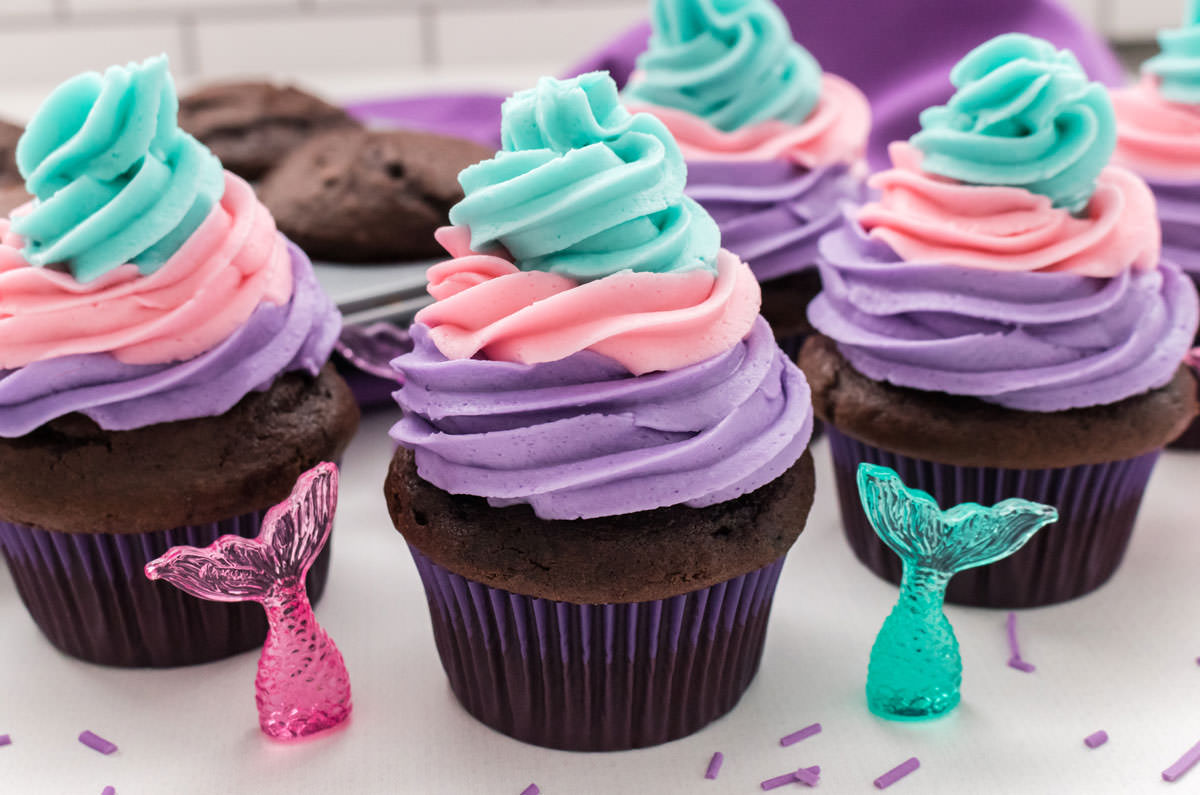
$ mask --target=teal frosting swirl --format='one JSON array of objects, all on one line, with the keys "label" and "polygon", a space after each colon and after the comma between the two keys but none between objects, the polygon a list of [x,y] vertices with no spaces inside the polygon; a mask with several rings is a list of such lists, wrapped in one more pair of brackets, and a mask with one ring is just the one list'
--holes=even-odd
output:
[{"label": "teal frosting swirl", "polygon": [[93,72],[81,74],[60,85],[41,106],[18,143],[16,157],[28,191],[37,198],[31,213],[13,220],[13,229],[26,240],[23,256],[33,265],[65,264],[79,282],[88,282],[130,261],[145,275],[159,269],[198,226],[224,192],[224,174],[220,162],[203,145],[177,127],[177,97],[165,55],[137,64],[110,67],[103,75]]},{"label": "teal frosting swirl", "polygon": [[624,93],[629,99],[686,111],[727,132],[768,120],[798,123],[807,118],[820,99],[821,69],[811,54],[794,41],[786,18],[770,0],[652,0],[652,34],[648,48],[637,61],[640,74]]},{"label": "teal frosting swirl", "polygon": [[1159,31],[1158,38],[1161,52],[1144,63],[1142,67],[1143,71],[1158,78],[1160,92],[1166,99],[1176,102],[1191,104],[1200,104],[1200,4],[1195,0],[1190,0],[1187,17],[1187,25],[1180,29]]},{"label": "teal frosting swirl", "polygon": [[518,93],[505,102],[502,111],[502,150],[496,157],[465,169],[459,178],[466,197],[450,210],[451,222],[470,227],[474,251],[503,246],[522,269],[557,272],[583,282],[624,270],[663,272],[705,268],[715,272],[720,239],[715,221],[697,204],[683,195],[687,170],[680,149],[664,125],[649,114],[631,114],[620,105],[616,85],[606,73],[594,72],[569,80],[541,79],[535,88]]},{"label": "teal frosting swirl", "polygon": [[1116,119],[1107,91],[1098,83],[1090,82],[1074,55],[1043,40],[1020,34],[1007,34],[992,39],[966,55],[951,72],[951,81],[958,90],[946,105],[929,108],[920,115],[921,130],[910,141],[925,153],[923,170],[967,183],[1020,187],[1050,197],[1055,205],[1075,212],[1084,208],[1094,191],[1096,178],[1108,163],[1116,143]]}]

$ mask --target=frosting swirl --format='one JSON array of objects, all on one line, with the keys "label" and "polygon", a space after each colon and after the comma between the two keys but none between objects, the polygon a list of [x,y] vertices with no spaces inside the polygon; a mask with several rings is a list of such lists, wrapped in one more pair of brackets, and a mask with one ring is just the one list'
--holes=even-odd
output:
[{"label": "frosting swirl", "polygon": [[1144,73],[1158,79],[1163,97],[1175,102],[1193,104],[1200,103],[1200,3],[1191,0],[1187,17],[1187,25],[1180,29],[1159,31],[1158,38],[1160,53],[1144,62],[1142,68]]},{"label": "frosting swirl", "polygon": [[794,463],[808,443],[812,428],[811,397],[804,376],[780,352],[765,321],[758,319],[746,339],[718,355],[682,369],[634,377],[618,362],[587,350],[555,362],[532,365],[477,359],[447,360],[432,342],[425,325],[413,325],[415,350],[392,363],[405,376],[405,387],[395,394],[405,414],[390,432],[397,442],[414,450],[420,476],[446,491],[484,496],[495,507],[528,502],[542,519],[570,519],[622,514],[679,504],[702,507],[733,499],[774,480]]},{"label": "frosting swirl", "polygon": [[624,271],[582,285],[562,275],[538,271],[522,272],[506,259],[469,250],[467,229],[445,227],[437,235],[454,259],[429,268],[429,291],[438,301],[417,314],[416,322],[429,327],[429,337],[448,359],[467,359],[483,351],[489,358],[527,364],[555,361],[586,349],[604,354],[636,374],[688,366],[729,349],[747,334],[759,312],[760,289],[748,266],[726,250],[719,253],[717,278],[702,270],[661,274]]},{"label": "frosting swirl", "polygon": [[992,39],[966,55],[951,71],[950,81],[958,89],[946,105],[929,108],[920,114],[921,129],[910,141],[927,155],[922,168],[931,173],[973,184],[1020,187],[1049,197],[1055,206],[1077,212],[1087,205],[1101,171],[1106,167],[1116,142],[1115,117],[1105,88],[1089,80],[1074,55],[1047,42],[1022,34],[1007,34]]},{"label": "frosting swirl", "polygon": [[450,210],[451,222],[471,229],[471,247],[480,252],[503,247],[521,269],[558,273],[579,282],[602,278],[626,269],[662,273],[714,268],[720,237],[715,223],[695,202],[683,196],[686,168],[676,143],[661,122],[647,114],[630,115],[619,103],[615,83],[604,73],[590,73],[565,82],[543,77],[534,89],[518,93],[504,103],[502,129],[504,150],[494,158],[467,168],[459,177],[466,197]]},{"label": "frosting swirl", "polygon": [[963,185],[929,176],[921,163],[921,153],[911,146],[896,142],[890,149],[895,168],[876,174],[868,183],[880,191],[880,201],[865,205],[858,214],[858,223],[908,261],[952,263],[957,266],[1004,271],[1067,271],[1094,277],[1114,277],[1130,267],[1151,270],[1159,264],[1160,238],[1154,199],[1146,184],[1126,170],[1108,167],[1100,174],[1096,191],[1083,217],[1074,217],[1065,210],[1052,207],[1048,198],[1018,188]]},{"label": "frosting swirl", "polygon": [[17,251],[23,241],[0,220],[0,355],[0,369],[13,369],[41,361],[78,354],[107,353],[126,364],[156,364],[187,359],[209,350],[240,328],[261,303],[286,305],[292,293],[292,268],[285,243],[267,209],[258,202],[249,184],[227,173],[222,199],[163,267],[144,277],[133,264],[125,264],[84,285],[63,271],[29,266]]},{"label": "frosting swirl", "polygon": [[703,118],[676,108],[642,103],[626,93],[626,105],[631,111],[653,113],[667,126],[689,164],[706,161],[749,162],[783,159],[808,168],[815,168],[836,164],[857,164],[864,160],[870,125],[870,108],[867,99],[854,85],[836,75],[826,74],[821,77],[820,99],[808,117],[799,124],[770,120],[726,132],[713,126]]},{"label": "frosting swirl", "polygon": [[15,155],[28,191],[37,198],[30,211],[14,221],[14,231],[25,239],[23,255],[35,267],[64,263],[79,282],[89,283],[129,262],[145,275],[160,269],[204,219],[221,196],[225,183],[220,163],[204,146],[178,128],[176,118],[178,102],[164,55],[135,65],[110,67],[104,74],[84,73],[60,85],[40,107],[19,142]]},{"label": "frosting swirl", "polygon": [[1135,86],[1114,90],[1111,95],[1118,122],[1118,139],[1113,161],[1131,169],[1147,179],[1169,183],[1200,182],[1200,105],[1184,104],[1168,100],[1155,80],[1146,79]]},{"label": "frosting swirl", "polygon": [[106,430],[122,431],[158,423],[222,415],[249,393],[268,389],[280,373],[302,371],[316,375],[328,359],[341,327],[341,316],[318,285],[306,255],[289,243],[284,256],[295,288],[281,306],[264,301],[230,335],[199,355],[182,362],[133,364],[122,361],[110,353],[83,353],[36,361],[16,370],[0,370],[0,437],[17,438],[58,417],[75,412],[85,414]]},{"label": "frosting swirl", "polygon": [[816,267],[819,238],[841,222],[843,204],[858,205],[866,199],[866,187],[853,169],[841,164],[811,169],[781,160],[756,162],[693,162],[689,168],[688,194],[705,208],[719,225],[724,246],[747,262],[758,280],[763,282]]},{"label": "frosting swirl", "polygon": [[676,109],[700,118],[716,129],[729,132],[770,120],[796,124],[806,119],[817,104],[821,89],[821,69],[810,53],[794,41],[786,18],[770,0],[654,0],[652,7],[652,33],[648,49],[638,59],[639,73],[624,92],[630,100]]},{"label": "frosting swirl", "polygon": [[1198,318],[1196,289],[1173,263],[1142,270],[1125,269],[1105,280],[1070,272],[1001,273],[994,270],[904,260],[883,241],[867,236],[857,223],[847,218],[847,224],[821,240],[823,291],[809,308],[809,319],[820,332],[834,339],[850,363],[867,377],[906,387],[970,396],[1014,409],[1045,412],[1112,403],[1167,384],[1191,345]]}]

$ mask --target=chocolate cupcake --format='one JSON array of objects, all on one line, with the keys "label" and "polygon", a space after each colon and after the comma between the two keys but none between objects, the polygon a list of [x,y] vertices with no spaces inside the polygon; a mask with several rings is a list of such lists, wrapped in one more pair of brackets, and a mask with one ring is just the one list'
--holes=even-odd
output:
[{"label": "chocolate cupcake", "polygon": [[958,91],[947,104],[921,114],[922,131],[908,143],[892,144],[893,168],[871,178],[881,195],[821,240],[823,290],[810,308],[810,318],[821,335],[806,342],[799,361],[815,387],[815,412],[828,424],[846,534],[858,557],[880,575],[899,581],[900,561],[874,535],[858,501],[854,475],[861,461],[891,466],[909,486],[929,492],[944,507],[967,501],[989,504],[1017,496],[1057,507],[1060,519],[1008,560],[956,575],[947,594],[952,601],[995,607],[1036,606],[1070,599],[1093,590],[1113,575],[1125,550],[1147,481],[1159,452],[1197,413],[1195,376],[1179,364],[1197,329],[1197,290],[1175,264],[1161,259],[1153,196],[1138,176],[1107,164],[1116,139],[1112,107],[1102,86],[1089,82],[1072,54],[1027,36],[1009,33],[970,52],[950,75]]},{"label": "chocolate cupcake", "polygon": [[[1162,30],[1159,35],[1162,52],[1142,65],[1144,79],[1137,85],[1113,91],[1112,98],[1118,123],[1118,140],[1113,162],[1129,168],[1147,181],[1155,195],[1162,232],[1164,258],[1179,266],[1200,287],[1200,88],[1189,75],[1200,66],[1200,20],[1189,19],[1190,24],[1181,30]],[[1170,447],[1200,450],[1200,423],[1196,421]],[[1200,336],[1196,337],[1194,345],[1200,348]]]},{"label": "chocolate cupcake", "polygon": [[492,153],[474,142],[429,133],[401,130],[361,130],[319,136],[294,151],[263,181],[258,193],[274,215],[281,230],[316,260],[334,263],[391,263],[433,257],[441,251],[433,237],[434,230],[448,222],[449,208],[463,197],[457,181],[458,172]]},{"label": "chocolate cupcake", "polygon": [[275,167],[292,151],[314,137],[327,132],[347,132],[361,129],[361,125],[344,110],[294,86],[251,81],[219,83],[204,86],[181,97],[179,105],[179,126],[209,148],[228,170],[249,181],[260,180]]},{"label": "chocolate cupcake", "polygon": [[[357,424],[357,410],[348,389],[327,363],[341,318],[317,285],[309,260],[280,234],[248,184],[226,171],[207,149],[175,126],[175,92],[164,57],[73,78],[49,96],[20,141],[17,158],[35,202],[0,225],[0,546],[21,596],[41,630],[59,649],[87,661],[124,666],[169,666],[211,661],[262,644],[267,624],[254,605],[206,603],[144,578],[143,566],[175,544],[207,545],[223,534],[256,535],[264,512],[286,496],[299,473],[342,454]],[[328,561],[310,573],[309,593],[321,593]],[[136,121],[117,125],[114,108]]]},{"label": "chocolate cupcake", "polygon": [[420,312],[412,329],[414,351],[393,362],[406,379],[397,397],[405,416],[391,431],[399,444],[384,487],[394,524],[406,538],[426,589],[437,647],[454,692],[467,710],[491,727],[529,743],[576,750],[613,750],[654,745],[692,733],[733,708],[758,669],[773,593],[786,553],[803,527],[813,498],[809,387],[758,314],[759,288],[747,264],[720,246],[716,223],[684,193],[684,158],[661,121],[623,110],[609,76],[593,73],[562,83],[548,78],[504,104],[503,151],[460,175],[466,197],[449,212],[456,226],[438,234],[453,258],[429,269],[433,305]]},{"label": "chocolate cupcake", "polygon": [[840,221],[843,204],[857,205],[865,199],[865,152],[870,126],[870,109],[865,96],[845,79],[823,72],[809,52],[794,41],[787,20],[771,0],[737,0],[716,5],[692,0],[653,0],[651,42],[622,98],[630,108],[656,114],[670,129],[689,163],[688,194],[710,212],[720,226],[724,246],[749,262],[763,289],[762,311],[785,350],[794,358],[805,335],[811,333],[806,308],[821,288],[816,259],[818,239]]}]

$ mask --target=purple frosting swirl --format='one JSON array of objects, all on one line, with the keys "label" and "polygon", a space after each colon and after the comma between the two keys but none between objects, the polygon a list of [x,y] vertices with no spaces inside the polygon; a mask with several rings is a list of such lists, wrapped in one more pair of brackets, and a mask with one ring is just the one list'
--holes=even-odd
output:
[{"label": "purple frosting swirl", "polygon": [[1200,184],[1193,182],[1171,182],[1147,180],[1156,198],[1158,214],[1162,228],[1164,258],[1178,265],[1195,279],[1200,279]]},{"label": "purple frosting swirl", "polygon": [[414,352],[394,359],[393,366],[405,376],[405,386],[395,394],[405,416],[390,432],[395,441],[414,450],[420,477],[450,493],[484,496],[494,507],[528,502],[543,519],[570,519],[617,515],[680,504],[702,507],[733,499],[769,483],[791,467],[807,446],[812,430],[811,394],[804,376],[780,351],[767,324],[759,317],[747,338],[723,354],[684,368],[635,377],[611,359],[587,350],[558,361],[532,365],[477,359],[447,360],[431,342],[427,326],[413,326]]},{"label": "purple frosting swirl", "polygon": [[224,414],[250,392],[266,390],[280,373],[303,370],[315,375],[327,361],[341,327],[341,316],[318,285],[307,256],[289,243],[294,283],[292,299],[284,306],[261,303],[243,326],[213,349],[183,362],[149,365],[128,365],[105,353],[74,355],[35,362],[17,370],[0,371],[0,437],[17,438],[56,418],[74,412],[84,413],[105,429],[121,431],[159,423]]},{"label": "purple frosting swirl", "polygon": [[823,291],[809,308],[809,319],[819,331],[835,340],[846,359],[866,377],[910,388],[971,396],[1012,409],[1047,412],[1112,403],[1168,384],[1191,344],[1198,319],[1196,288],[1174,263],[1165,262],[1153,271],[1125,271],[1115,278],[1103,279],[1064,273],[1018,273],[903,261],[888,245],[868,237],[856,221],[850,219],[821,242]]},{"label": "purple frosting swirl", "polygon": [[761,283],[816,266],[819,238],[837,225],[841,218],[840,206],[846,201],[858,205],[866,199],[865,183],[853,175],[849,167],[842,164],[814,169],[781,160],[755,162],[689,161],[686,193],[704,207],[719,224],[723,246],[747,262]]}]

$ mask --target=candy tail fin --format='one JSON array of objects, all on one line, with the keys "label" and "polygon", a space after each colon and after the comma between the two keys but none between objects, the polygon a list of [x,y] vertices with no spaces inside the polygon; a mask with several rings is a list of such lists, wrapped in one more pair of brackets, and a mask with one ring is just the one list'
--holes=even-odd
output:
[{"label": "candy tail fin", "polygon": [[303,578],[323,546],[331,530],[338,492],[338,470],[332,463],[321,463],[300,477],[288,499],[270,510],[264,519],[264,530],[260,539],[273,554],[277,579]]},{"label": "candy tail fin", "polygon": [[275,584],[275,567],[270,550],[255,540],[227,534],[206,548],[183,546],[174,547],[161,557],[147,564],[145,568],[146,576],[152,580],[163,579],[186,592],[204,599],[229,602],[264,599]]},{"label": "candy tail fin", "polygon": [[871,523],[885,543],[904,559],[921,567],[948,574],[994,562],[1018,550],[1043,526],[1058,519],[1056,508],[1018,499],[1008,499],[988,508],[968,502],[943,513],[929,494],[905,486],[896,473],[885,467],[862,463],[858,471],[858,483],[863,506]]},{"label": "candy tail fin", "polygon": [[278,584],[301,581],[322,547],[331,529],[337,493],[338,475],[335,465],[324,463],[301,476],[288,500],[270,509],[263,521],[263,531],[258,539],[249,539],[233,535],[223,536],[207,548],[177,546],[144,567],[147,577],[153,580],[163,579],[191,594],[205,599],[232,602],[249,600],[264,601]]}]

